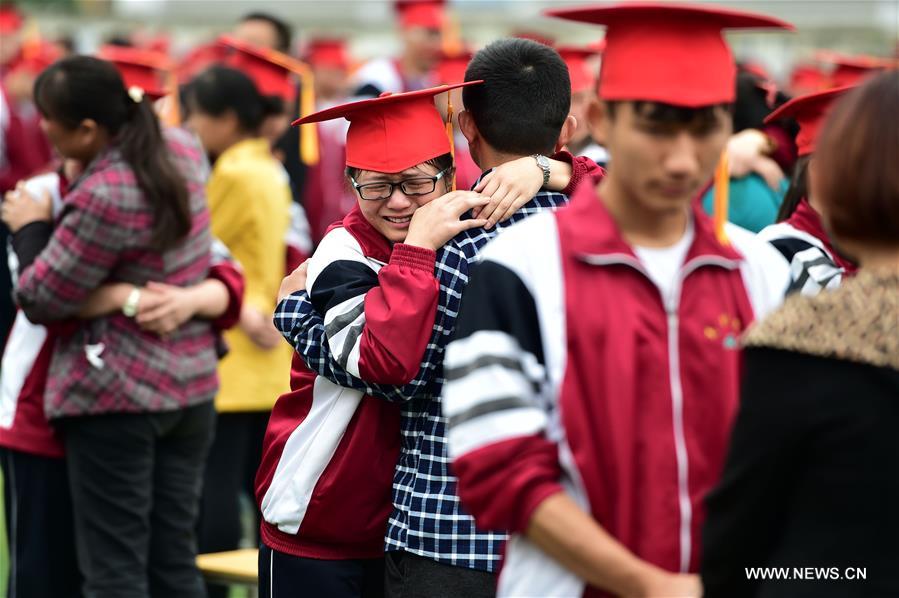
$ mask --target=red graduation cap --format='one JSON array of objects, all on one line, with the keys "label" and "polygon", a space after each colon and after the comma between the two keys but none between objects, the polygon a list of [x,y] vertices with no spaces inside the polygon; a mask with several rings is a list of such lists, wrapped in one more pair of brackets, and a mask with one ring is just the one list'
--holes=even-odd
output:
[{"label": "red graduation cap", "polygon": [[38,74],[62,57],[62,51],[58,46],[37,36],[26,40],[22,43],[19,58],[11,65],[10,72],[26,72],[36,75]]},{"label": "red graduation cap", "polygon": [[137,48],[112,45],[105,45],[100,48],[97,57],[114,64],[123,78],[126,87],[138,86],[154,101],[169,94],[167,75],[172,70],[172,65],[166,55],[155,51]]},{"label": "red graduation cap", "polygon": [[600,52],[595,49],[587,47],[563,46],[557,46],[556,49],[567,66],[569,71],[572,93],[595,89],[598,76],[598,71],[595,65],[592,65],[587,61],[594,56],[598,56]]},{"label": "red graduation cap", "polygon": [[445,0],[395,0],[395,8],[398,15],[401,28],[406,29],[412,27],[423,27],[429,29],[443,29],[445,16],[444,9]]},{"label": "red graduation cap", "polygon": [[306,47],[305,58],[306,62],[313,67],[324,66],[333,67],[345,70],[349,70],[350,62],[347,53],[345,40],[334,38],[318,38],[310,41]]},{"label": "red graduation cap", "polygon": [[732,54],[722,34],[724,28],[776,28],[792,30],[792,26],[778,19],[754,13],[707,6],[672,3],[633,2],[632,3],[550,10],[545,14],[564,19],[607,26],[606,43],[599,83],[599,96],[607,100],[646,100],[688,107],[734,102],[736,69]]},{"label": "red graduation cap", "polygon": [[178,77],[180,82],[187,82],[191,80],[204,70],[214,64],[221,63],[224,59],[227,53],[227,48],[217,43],[208,43],[194,47],[183,59],[178,66]]},{"label": "red graduation cap", "polygon": [[822,90],[827,87],[827,77],[817,66],[803,64],[795,67],[790,74],[789,87],[790,93],[798,95],[804,95]]},{"label": "red graduation cap", "polygon": [[289,56],[278,51],[249,44],[228,35],[218,37],[218,43],[226,49],[226,55],[223,61],[225,65],[243,72],[252,79],[260,93],[265,96],[276,96],[281,98],[286,102],[291,102],[296,96],[296,86],[290,74],[300,75],[307,70],[306,66]]},{"label": "red graduation cap", "polygon": [[15,5],[9,4],[0,5],[0,34],[7,35],[18,31],[22,28],[24,21],[21,13]]},{"label": "red graduation cap", "polygon": [[767,116],[765,120],[765,124],[785,118],[794,118],[799,125],[800,129],[796,136],[796,143],[799,157],[808,155],[814,152],[818,136],[826,117],[835,101],[849,90],[854,89],[855,86],[847,86],[818,92],[795,98],[787,102]]},{"label": "red graduation cap", "polygon": [[842,87],[856,85],[869,75],[882,70],[899,66],[899,60],[893,60],[867,55],[846,55],[830,51],[825,50],[817,52],[817,56],[821,61],[832,64],[835,68],[830,75],[830,83],[832,87]]},{"label": "red graduation cap", "polygon": [[346,164],[351,167],[380,172],[392,173],[401,171],[444,154],[450,153],[452,149],[447,132],[447,127],[434,103],[434,96],[455,88],[482,83],[482,81],[473,81],[396,94],[385,94],[380,97],[353,102],[324,110],[297,120],[292,124],[301,125],[345,117],[350,123],[346,143]]},{"label": "red graduation cap", "polygon": [[[252,79],[261,95],[279,97],[287,103],[292,102],[297,96],[295,83],[291,75],[297,75],[301,80],[298,110],[301,116],[310,114],[314,108],[314,86],[310,69],[307,65],[279,51],[248,44],[231,36],[223,35],[218,38],[218,43],[229,51],[223,61],[225,65],[243,72]],[[300,137],[300,155],[303,162],[309,165],[319,163],[317,132],[313,129]]]}]

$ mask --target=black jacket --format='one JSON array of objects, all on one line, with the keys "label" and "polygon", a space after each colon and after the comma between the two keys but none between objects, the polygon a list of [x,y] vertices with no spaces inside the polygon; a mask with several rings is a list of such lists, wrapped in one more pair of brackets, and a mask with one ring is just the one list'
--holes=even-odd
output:
[{"label": "black jacket", "polygon": [[[880,276],[861,273],[838,290],[814,298],[796,297],[750,333],[747,342],[742,402],[721,482],[708,498],[701,574],[707,597],[780,596],[899,596],[899,275]],[[755,567],[780,568],[766,573],[770,579],[750,578]]]}]

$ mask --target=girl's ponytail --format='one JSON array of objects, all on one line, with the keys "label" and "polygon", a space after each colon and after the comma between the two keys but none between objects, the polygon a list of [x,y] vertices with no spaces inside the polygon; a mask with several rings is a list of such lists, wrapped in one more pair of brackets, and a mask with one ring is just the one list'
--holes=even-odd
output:
[{"label": "girl's ponytail", "polygon": [[173,162],[157,117],[148,98],[141,97],[142,93],[132,88],[126,95],[129,105],[129,118],[122,126],[117,137],[118,145],[123,157],[133,169],[139,185],[153,207],[154,219],[151,241],[153,248],[161,251],[170,248],[190,233],[192,216],[186,183],[182,175]]}]

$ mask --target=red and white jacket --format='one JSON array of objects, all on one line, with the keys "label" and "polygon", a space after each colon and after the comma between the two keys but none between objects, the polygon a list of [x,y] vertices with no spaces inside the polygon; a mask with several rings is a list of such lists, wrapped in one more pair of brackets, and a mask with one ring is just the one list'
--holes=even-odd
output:
[{"label": "red and white jacket", "polygon": [[[386,524],[392,507],[391,486],[400,447],[400,414],[398,406],[340,386],[314,373],[295,354],[291,374],[291,391],[276,400],[263,443],[263,456],[256,480],[256,496],[262,513],[261,536],[264,543],[274,549],[294,556],[333,560],[380,557],[383,553]],[[325,335],[331,352],[349,372],[371,382],[401,386],[414,379],[435,319],[440,285],[434,275],[436,255],[434,251],[402,244],[391,245],[369,224],[357,206],[325,235],[309,262],[307,289],[311,300],[325,321]]]},{"label": "red and white jacket", "polygon": [[553,493],[566,492],[615,537],[639,557],[672,572],[698,571],[704,497],[719,477],[739,397],[740,359],[737,339],[751,322],[779,305],[789,280],[788,266],[776,250],[739,227],[727,226],[731,245],[718,243],[709,217],[693,209],[694,239],[679,273],[674,291],[665,299],[595,193],[594,183],[580,186],[567,207],[555,213],[537,215],[509,229],[486,247],[464,295],[454,340],[446,348],[444,407],[449,423],[449,443],[462,501],[481,527],[511,531],[498,595],[601,596],[522,536],[536,507]]}]

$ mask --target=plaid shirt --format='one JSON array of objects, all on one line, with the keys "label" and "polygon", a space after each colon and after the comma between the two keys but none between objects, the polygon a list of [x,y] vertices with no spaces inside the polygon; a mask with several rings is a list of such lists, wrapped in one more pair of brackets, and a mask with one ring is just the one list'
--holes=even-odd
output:
[{"label": "plaid shirt", "polygon": [[[182,286],[199,283],[206,277],[211,261],[209,222],[202,177],[201,156],[191,138],[167,130],[168,147],[188,186],[193,217],[191,233],[172,249],[161,253],[149,248],[154,212],[137,184],[134,173],[114,145],[95,158],[68,191],[51,240],[35,260],[20,276],[16,297],[23,311],[34,323],[48,323],[74,317],[91,292],[107,282],[126,282],[140,286],[151,280]],[[148,412],[172,410],[212,400],[217,389],[215,335],[210,322],[195,319],[184,324],[165,341],[152,334],[141,331],[134,320],[118,312],[98,319],[76,321],[76,330],[57,339],[45,392],[45,410],[49,418],[116,412]]]},{"label": "plaid shirt", "polygon": [[312,370],[340,385],[388,400],[402,403],[402,447],[394,478],[394,510],[389,520],[386,538],[386,550],[404,550],[451,565],[494,572],[500,562],[505,533],[477,530],[471,517],[462,509],[456,491],[456,478],[450,473],[446,439],[446,421],[441,412],[440,396],[443,383],[443,353],[453,331],[463,291],[468,281],[469,268],[477,261],[479,250],[501,230],[531,215],[567,204],[568,196],[559,193],[542,191],[508,220],[489,230],[479,228],[461,233],[438,252],[436,270],[441,289],[436,320],[419,372],[413,381],[401,388],[367,383],[347,373],[332,356],[325,341],[323,319],[316,313],[304,290],[283,299],[276,309],[275,324]]}]

